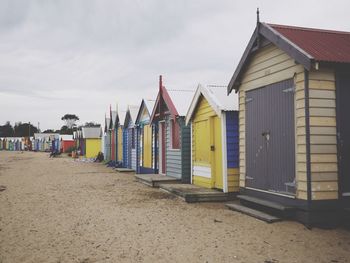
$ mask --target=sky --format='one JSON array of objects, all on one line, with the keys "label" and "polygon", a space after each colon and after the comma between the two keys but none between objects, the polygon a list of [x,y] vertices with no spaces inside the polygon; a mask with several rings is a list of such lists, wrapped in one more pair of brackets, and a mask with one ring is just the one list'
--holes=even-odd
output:
[{"label": "sky", "polygon": [[228,84],[256,25],[256,8],[260,7],[260,18],[261,22],[350,31],[349,0],[325,1],[306,0],[282,1],[263,0],[259,1],[207,0],[178,0],[174,1],[158,0],[37,0],[0,0],[0,126],[9,120],[13,124],[19,121],[30,122],[36,126],[40,121],[40,129],[59,129],[63,124],[61,117],[67,113],[76,114],[80,119],[80,124],[90,121],[104,124],[104,117],[109,111],[110,104],[114,110],[118,103],[119,111],[125,111],[128,105],[140,105],[142,98],[155,100],[157,94],[159,75],[163,75],[163,84],[170,89],[194,89],[199,83],[221,85]]}]

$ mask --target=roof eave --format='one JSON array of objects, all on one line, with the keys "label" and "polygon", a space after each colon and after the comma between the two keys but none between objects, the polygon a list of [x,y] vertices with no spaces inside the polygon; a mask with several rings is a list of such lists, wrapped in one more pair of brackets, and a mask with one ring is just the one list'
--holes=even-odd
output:
[{"label": "roof eave", "polygon": [[246,64],[248,60],[256,40],[259,35],[260,34],[272,43],[285,52],[308,70],[310,70],[314,62],[314,58],[302,49],[289,40],[266,23],[260,23],[255,29],[253,34],[248,44],[238,65],[229,83],[227,90],[229,95],[234,88],[237,93],[240,83],[240,78]]}]

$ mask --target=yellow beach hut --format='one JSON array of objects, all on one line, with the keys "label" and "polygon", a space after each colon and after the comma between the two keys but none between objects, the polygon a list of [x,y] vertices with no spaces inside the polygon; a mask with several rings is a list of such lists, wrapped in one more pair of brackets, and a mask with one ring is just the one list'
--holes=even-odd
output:
[{"label": "yellow beach hut", "polygon": [[239,140],[238,117],[238,98],[236,94],[227,95],[226,87],[209,85],[205,86],[199,84],[186,116],[186,124],[191,126],[191,150],[192,154],[191,177],[191,183],[202,187],[219,189],[226,193],[231,192],[238,192],[239,184]]},{"label": "yellow beach hut", "polygon": [[102,132],[101,127],[82,127],[82,134],[85,144],[85,157],[88,158],[95,158],[100,151],[101,149],[101,138]]}]

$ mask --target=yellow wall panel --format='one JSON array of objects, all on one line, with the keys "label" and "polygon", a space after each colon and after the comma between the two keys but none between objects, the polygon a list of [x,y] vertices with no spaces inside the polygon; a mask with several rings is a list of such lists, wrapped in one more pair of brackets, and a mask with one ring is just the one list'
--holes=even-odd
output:
[{"label": "yellow wall panel", "polygon": [[152,129],[150,125],[145,125],[143,129],[143,144],[144,142],[143,149],[143,167],[151,168],[152,166]]},{"label": "yellow wall panel", "polygon": [[118,161],[122,161],[123,159],[123,142],[122,129],[120,126],[118,129]]},{"label": "yellow wall panel", "polygon": [[97,155],[101,150],[101,139],[95,138],[97,139],[86,139],[86,152],[85,157],[88,158],[93,158],[97,157]]}]

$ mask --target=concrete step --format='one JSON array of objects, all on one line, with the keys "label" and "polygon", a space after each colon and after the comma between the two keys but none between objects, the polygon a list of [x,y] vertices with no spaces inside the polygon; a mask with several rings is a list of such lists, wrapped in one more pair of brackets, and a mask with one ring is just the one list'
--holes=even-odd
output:
[{"label": "concrete step", "polygon": [[286,206],[282,204],[275,202],[262,199],[250,196],[244,195],[237,195],[237,198],[243,203],[247,202],[252,204],[260,206],[265,207],[283,212],[291,211],[295,210],[295,208],[290,206]]},{"label": "concrete step", "polygon": [[237,211],[242,213],[253,217],[266,222],[268,223],[272,223],[277,222],[282,220],[281,218],[265,213],[261,211],[257,210],[238,204],[226,204],[226,205],[230,210]]}]

